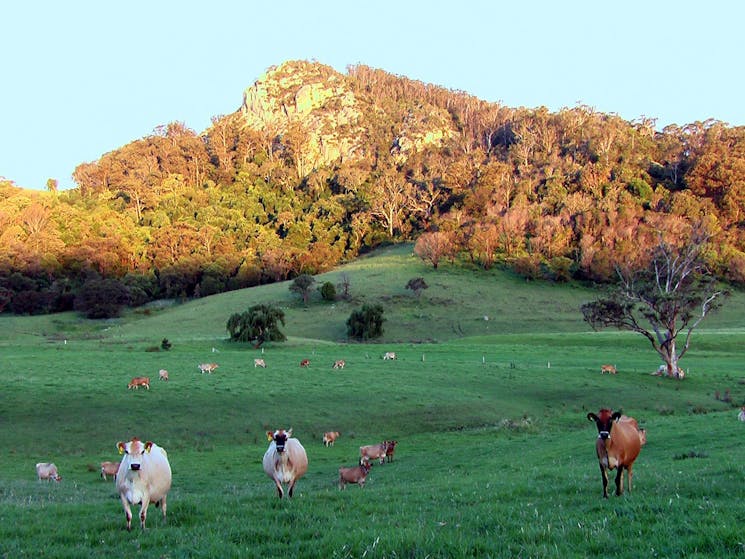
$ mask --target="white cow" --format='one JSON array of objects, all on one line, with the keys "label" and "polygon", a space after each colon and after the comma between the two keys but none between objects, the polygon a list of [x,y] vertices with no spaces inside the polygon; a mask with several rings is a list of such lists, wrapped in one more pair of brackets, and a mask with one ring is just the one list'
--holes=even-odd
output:
[{"label": "white cow", "polygon": [[292,429],[287,430],[281,429],[274,432],[267,430],[267,437],[271,442],[263,458],[263,468],[265,472],[275,483],[279,498],[284,497],[283,483],[289,484],[288,493],[291,498],[293,495],[294,487],[299,478],[307,472],[308,462],[305,450],[297,438],[292,438]]},{"label": "white cow", "polygon": [[744,422],[745,422],[745,406],[742,406],[740,410],[738,416],[738,420]]},{"label": "white cow", "polygon": [[254,360],[254,366],[255,368],[259,367],[266,368],[266,364],[263,358],[257,358],[255,359]]},{"label": "white cow", "polygon": [[383,360],[396,360],[397,358],[396,353],[394,352],[386,352],[383,356]]},{"label": "white cow", "polygon": [[56,465],[53,463],[36,463],[36,470],[37,476],[39,481],[44,480],[53,480],[57,482],[61,481],[61,477],[58,472]]},{"label": "white cow", "polygon": [[140,504],[140,528],[145,529],[147,510],[150,503],[161,506],[164,522],[166,518],[167,504],[166,499],[172,483],[172,474],[166,451],[151,441],[144,443],[134,436],[131,441],[118,443],[117,447],[120,453],[124,455],[116,475],[116,485],[125,513],[127,525],[127,530],[131,530],[132,515],[130,505]]}]

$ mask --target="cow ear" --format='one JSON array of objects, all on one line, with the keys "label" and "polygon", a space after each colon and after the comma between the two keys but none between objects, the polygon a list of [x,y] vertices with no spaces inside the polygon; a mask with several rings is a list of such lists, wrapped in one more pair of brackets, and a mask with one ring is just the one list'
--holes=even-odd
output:
[{"label": "cow ear", "polygon": [[591,412],[587,414],[587,419],[590,421],[597,421],[598,419],[596,415],[593,413]]},{"label": "cow ear", "polygon": [[149,453],[150,452],[153,445],[153,442],[151,441],[147,441],[145,444],[145,452]]},{"label": "cow ear", "polygon": [[125,446],[123,442],[118,442],[117,445],[118,452],[120,455],[123,454]]},{"label": "cow ear", "polygon": [[622,415],[622,413],[621,411],[617,411],[612,414],[612,418],[614,421],[618,421]]},{"label": "cow ear", "polygon": [[266,434],[267,434],[267,438],[269,441],[273,440],[274,436],[272,431],[267,431]]}]

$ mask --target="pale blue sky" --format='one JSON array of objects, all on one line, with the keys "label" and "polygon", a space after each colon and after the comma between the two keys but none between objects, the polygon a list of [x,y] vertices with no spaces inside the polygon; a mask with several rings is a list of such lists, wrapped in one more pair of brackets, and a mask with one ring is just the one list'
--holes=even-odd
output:
[{"label": "pale blue sky", "polygon": [[3,5],[0,32],[1,85],[0,90],[0,174],[22,187],[44,189],[48,178],[58,178],[61,189],[74,186],[70,176],[78,163],[94,161],[103,154],[151,133],[156,126],[178,120],[199,133],[208,127],[212,116],[234,112],[241,104],[243,91],[269,67],[290,59],[316,60],[343,72],[348,65],[359,63],[515,107],[546,106],[551,112],[580,103],[631,120],[644,116],[657,119],[658,128],[714,118],[736,126],[745,125],[743,85],[745,48],[745,3],[736,0],[588,1],[527,0],[375,1],[334,0],[261,2],[249,0],[199,2],[163,0],[113,2],[104,0],[58,1],[17,0]]}]

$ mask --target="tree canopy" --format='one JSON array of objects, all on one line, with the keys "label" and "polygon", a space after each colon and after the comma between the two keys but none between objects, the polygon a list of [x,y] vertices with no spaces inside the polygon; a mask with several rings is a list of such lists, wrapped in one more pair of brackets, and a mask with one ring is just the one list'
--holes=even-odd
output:
[{"label": "tree canopy", "polygon": [[245,312],[232,314],[229,318],[226,326],[232,341],[252,343],[254,347],[259,347],[266,342],[275,341],[286,341],[286,336],[279,330],[279,325],[285,326],[285,316],[282,310],[270,305],[260,304],[251,307]]}]

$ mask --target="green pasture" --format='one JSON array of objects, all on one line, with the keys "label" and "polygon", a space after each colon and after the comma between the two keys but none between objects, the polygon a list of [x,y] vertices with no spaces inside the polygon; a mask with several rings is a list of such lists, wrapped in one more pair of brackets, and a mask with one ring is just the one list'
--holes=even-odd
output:
[{"label": "green pasture", "polygon": [[[0,446],[0,557],[265,557],[361,558],[366,557],[742,557],[745,553],[743,494],[745,424],[735,418],[745,399],[743,293],[734,293],[724,309],[693,335],[692,348],[680,364],[689,374],[682,382],[650,375],[660,362],[642,337],[616,331],[592,332],[582,321],[578,306],[596,293],[587,287],[528,282],[506,272],[427,267],[411,255],[410,245],[383,250],[316,278],[336,283],[343,272],[350,278],[353,301],[329,304],[317,297],[305,308],[284,282],[178,304],[158,304],[110,321],[86,321],[72,314],[31,317],[0,316]],[[155,507],[149,508],[147,532],[124,530],[124,515],[112,481],[99,479],[98,463],[117,459],[116,443],[136,435],[166,447],[174,474],[166,524]],[[634,491],[604,501],[594,447],[596,431],[585,415],[602,407],[621,408],[648,430],[648,441],[635,465]],[[291,428],[306,448],[310,465],[293,498],[280,501],[261,467],[268,429]],[[226,318],[262,301],[285,309],[287,342],[267,345],[263,351],[226,341]],[[360,445],[398,439],[395,462],[373,467],[366,487],[337,490],[337,468],[355,463]],[[363,302],[385,303],[385,338],[370,344],[348,343],[343,322]],[[64,478],[59,484],[36,481],[34,463],[54,460]],[[414,276],[423,276],[430,287],[418,299],[403,287]],[[151,390],[126,390],[132,376],[151,376]],[[334,447],[324,448],[320,438],[327,429],[343,433]],[[201,374],[196,366],[204,361],[220,364],[214,375]],[[602,363],[616,364],[619,375],[600,375]],[[174,344],[170,351],[157,350],[164,336]],[[156,380],[160,368],[170,371],[169,383]],[[397,351],[397,361],[382,361],[384,351]],[[253,368],[253,358],[263,356],[268,368]],[[348,362],[344,370],[331,369],[336,358]],[[308,370],[299,368],[301,358],[312,361]]]}]

